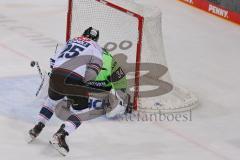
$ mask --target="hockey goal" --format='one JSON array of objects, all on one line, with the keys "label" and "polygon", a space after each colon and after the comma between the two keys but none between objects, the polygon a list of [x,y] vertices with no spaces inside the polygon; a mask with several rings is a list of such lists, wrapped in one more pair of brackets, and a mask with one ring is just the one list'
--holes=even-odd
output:
[{"label": "hockey goal", "polygon": [[66,40],[81,35],[85,29],[91,26],[100,30],[100,37],[99,41],[100,45],[109,50],[120,63],[127,74],[129,84],[130,92],[133,98],[134,106],[136,110],[148,112],[176,112],[188,110],[196,106],[198,100],[191,92],[183,88],[180,88],[174,85],[170,77],[166,63],[162,37],[161,20],[161,12],[156,8],[151,8],[137,4],[132,0],[69,0],[68,8],[67,25]]}]

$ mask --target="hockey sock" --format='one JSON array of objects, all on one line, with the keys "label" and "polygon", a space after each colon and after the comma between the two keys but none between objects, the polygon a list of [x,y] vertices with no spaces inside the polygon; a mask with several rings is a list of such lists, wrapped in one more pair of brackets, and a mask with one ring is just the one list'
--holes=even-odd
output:
[{"label": "hockey sock", "polygon": [[75,115],[71,115],[64,124],[65,124],[65,126],[64,130],[69,134],[70,134],[76,130],[81,124],[81,121],[79,117]]},{"label": "hockey sock", "polygon": [[47,98],[40,111],[38,117],[38,122],[43,122],[41,123],[46,124],[47,121],[50,120],[54,112],[55,108],[59,101],[55,101],[49,98]]}]

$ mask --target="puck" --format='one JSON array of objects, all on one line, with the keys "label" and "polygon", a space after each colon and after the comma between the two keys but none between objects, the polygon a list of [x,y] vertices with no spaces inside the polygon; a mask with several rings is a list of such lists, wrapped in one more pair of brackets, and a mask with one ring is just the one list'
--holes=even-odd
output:
[{"label": "puck", "polygon": [[31,67],[34,67],[36,63],[34,62],[36,61],[31,61],[31,64],[30,62]]}]

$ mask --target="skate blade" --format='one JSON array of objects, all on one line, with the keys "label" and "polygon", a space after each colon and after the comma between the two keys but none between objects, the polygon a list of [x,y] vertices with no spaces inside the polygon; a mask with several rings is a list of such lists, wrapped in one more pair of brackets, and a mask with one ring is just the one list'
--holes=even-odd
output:
[{"label": "skate blade", "polygon": [[60,148],[58,144],[51,141],[49,141],[49,142],[54,149],[58,151],[60,155],[65,156],[66,156],[68,152],[63,148],[61,146]]},{"label": "skate blade", "polygon": [[37,138],[29,134],[27,141],[28,144],[32,143],[32,142]]}]

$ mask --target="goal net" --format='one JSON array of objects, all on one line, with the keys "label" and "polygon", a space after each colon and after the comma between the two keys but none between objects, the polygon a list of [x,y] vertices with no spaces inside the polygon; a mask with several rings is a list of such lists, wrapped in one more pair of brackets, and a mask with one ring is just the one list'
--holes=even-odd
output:
[{"label": "goal net", "polygon": [[198,100],[191,92],[183,88],[180,88],[174,85],[170,77],[167,65],[166,64],[162,36],[161,23],[161,12],[156,8],[151,8],[137,4],[131,0],[69,0],[66,40],[75,37],[80,36],[86,28],[92,26],[100,31],[100,36],[99,41],[100,45],[110,51],[115,58],[121,65],[127,74],[128,82],[131,96],[134,103],[134,108],[140,111],[151,112],[176,112],[188,110],[196,106]]}]

